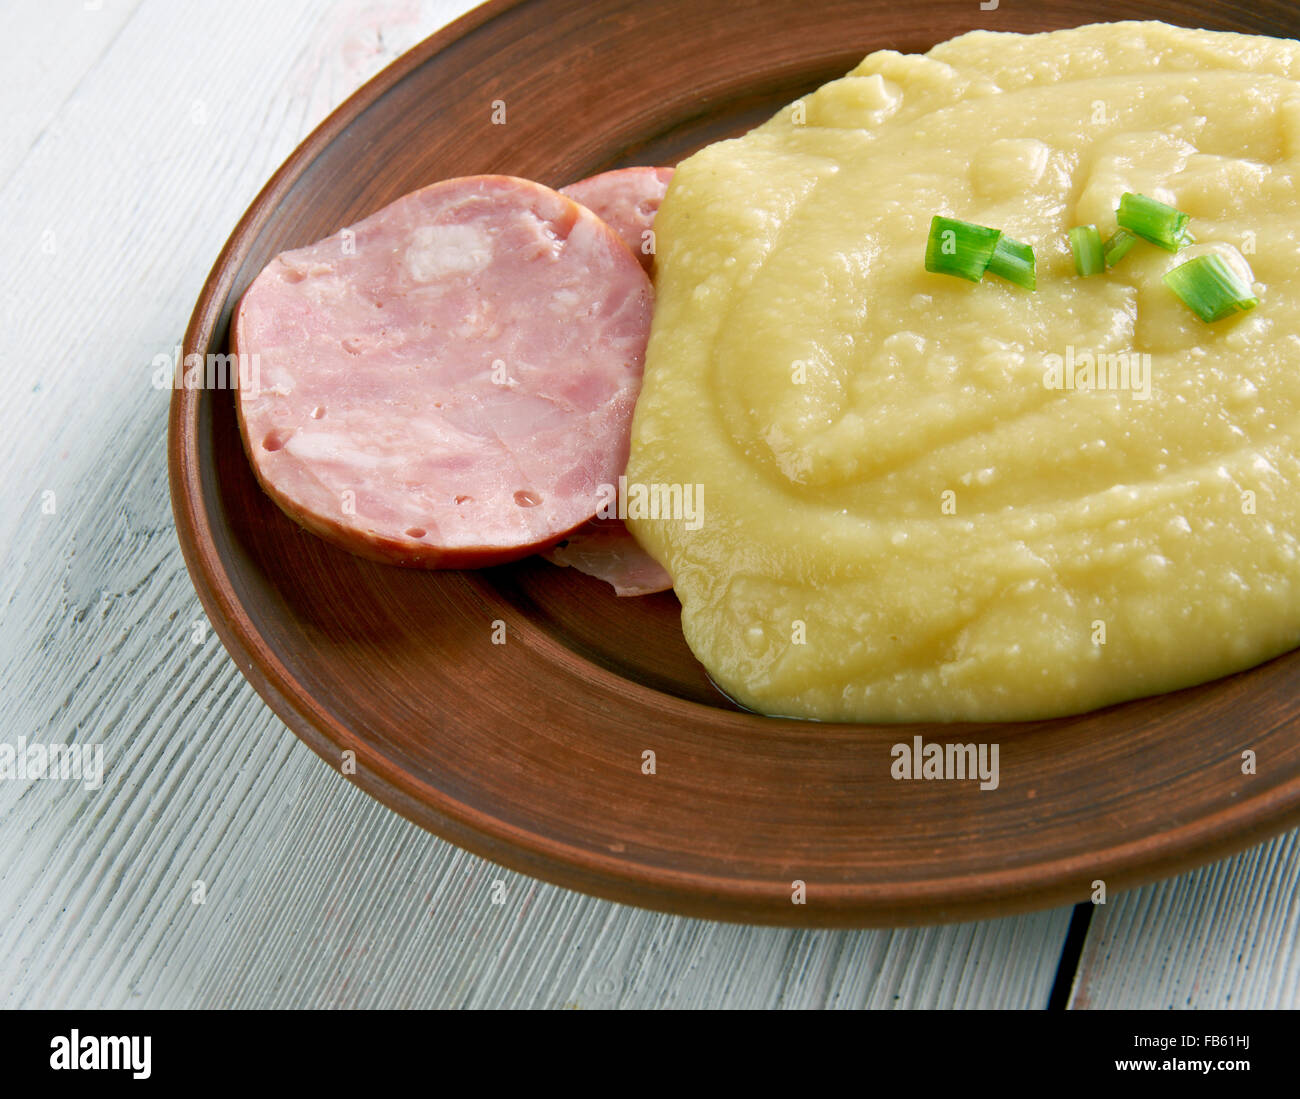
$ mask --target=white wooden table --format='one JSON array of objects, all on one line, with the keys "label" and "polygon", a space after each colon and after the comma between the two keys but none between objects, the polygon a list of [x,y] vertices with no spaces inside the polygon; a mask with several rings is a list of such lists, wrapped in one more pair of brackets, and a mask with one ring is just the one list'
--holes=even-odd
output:
[{"label": "white wooden table", "polygon": [[[813,932],[737,927],[648,913],[581,896],[497,868],[409,825],[322,764],[263,705],[207,627],[174,538],[164,460],[168,393],[152,387],[153,359],[178,343],[209,264],[259,187],[310,129],[365,78],[472,5],[458,0],[4,0],[0,44],[0,360],[5,396],[0,416],[0,742],[102,743],[107,770],[101,790],[60,781],[0,780],[0,1006],[735,1006],[1030,1007],[1048,1004],[1071,910],[954,926],[891,931]],[[1095,911],[1072,991],[1073,1007],[1300,1006],[1300,846],[1294,833],[1198,872],[1115,897]],[[491,904],[493,882],[505,882],[506,904]]]}]

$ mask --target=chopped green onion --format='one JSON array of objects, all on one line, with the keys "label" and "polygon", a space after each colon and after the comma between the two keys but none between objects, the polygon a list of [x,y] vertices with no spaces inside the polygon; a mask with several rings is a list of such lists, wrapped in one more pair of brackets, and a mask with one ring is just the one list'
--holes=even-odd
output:
[{"label": "chopped green onion", "polygon": [[1137,242],[1138,237],[1126,229],[1120,228],[1104,243],[1104,256],[1105,262],[1108,267],[1114,266],[1123,259]]},{"label": "chopped green onion", "polygon": [[1099,231],[1094,225],[1074,227],[1068,232],[1076,270],[1080,276],[1091,276],[1102,272],[1105,268],[1103,247]]},{"label": "chopped green onion", "polygon": [[1118,225],[1144,239],[1170,251],[1177,251],[1182,247],[1194,241],[1187,227],[1191,216],[1168,205],[1143,195],[1127,192],[1122,196],[1117,213]]},{"label": "chopped green onion", "polygon": [[1209,253],[1195,258],[1174,268],[1163,276],[1164,283],[1206,323],[1212,323],[1240,310],[1247,311],[1254,308],[1259,302],[1252,289],[1220,255]]},{"label": "chopped green onion", "polygon": [[1021,287],[1032,291],[1036,289],[1036,272],[1034,251],[1031,246],[1003,235],[998,241],[993,255],[988,266],[988,271]]},{"label": "chopped green onion", "polygon": [[932,220],[925,256],[925,269],[932,272],[947,274],[979,282],[988,268],[1002,234],[998,230],[936,215]]}]

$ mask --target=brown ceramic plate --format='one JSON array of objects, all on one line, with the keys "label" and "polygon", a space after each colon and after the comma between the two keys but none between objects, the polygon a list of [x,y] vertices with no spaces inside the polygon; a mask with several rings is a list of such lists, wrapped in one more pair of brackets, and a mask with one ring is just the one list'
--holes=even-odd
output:
[{"label": "brown ceramic plate", "polygon": [[[1210,685],[1064,720],[1001,726],[870,727],[803,723],[741,713],[715,690],[684,644],[673,595],[618,600],[603,583],[535,560],[478,572],[420,573],[372,564],[333,549],[288,521],[258,489],[242,450],[229,391],[177,390],[171,408],[169,454],[175,517],[186,561],[212,622],[239,666],[277,714],[333,767],[355,751],[358,784],[401,814],[462,846],[527,873],[629,903],[730,920],[811,925],[873,925],[946,921],[1082,900],[1096,878],[1115,888],[1168,874],[1254,842],[1300,820],[1299,653]],[[272,255],[330,234],[410,190],[445,177],[500,171],[560,185],[616,165],[672,163],[705,143],[741,132],[879,47],[918,52],[969,28],[1041,31],[1100,18],[1094,0],[1006,4],[985,13],[977,1],[788,0],[493,0],[412,50],[347,101],[288,159],[241,221],[209,276],[185,337],[185,352],[223,352],[233,302]],[[1001,744],[1001,787],[983,793],[972,783],[893,782],[890,746],[911,736]],[[1288,36],[1300,29],[1293,0],[1146,2],[1109,3],[1104,15]],[[1255,750],[1259,774],[1242,775],[1241,752]],[[507,125],[491,124],[493,100],[507,103]],[[642,774],[643,751],[656,752],[657,774]],[[806,905],[791,904],[794,881],[806,882]],[[495,622],[506,623],[506,645],[493,645]]]}]

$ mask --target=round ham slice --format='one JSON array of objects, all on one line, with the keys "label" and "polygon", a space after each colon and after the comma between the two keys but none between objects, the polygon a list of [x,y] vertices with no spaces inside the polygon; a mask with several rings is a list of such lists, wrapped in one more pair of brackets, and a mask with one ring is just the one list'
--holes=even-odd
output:
[{"label": "round ham slice", "polygon": [[277,256],[251,284],[236,309],[231,336],[237,353],[257,357],[253,385],[239,390],[238,411],[244,443],[260,483],[286,513],[313,532],[362,557],[408,566],[456,568],[496,564],[543,550],[592,517],[627,462],[631,418],[639,388],[654,296],[648,277],[611,228],[584,206],[542,185],[504,175],[447,180],[411,193],[330,239]]},{"label": "round ham slice", "polygon": [[653,238],[647,236],[675,169],[668,167],[632,167],[603,173],[561,188],[561,192],[590,209],[615,230],[648,272],[652,268],[654,253],[650,244]]}]

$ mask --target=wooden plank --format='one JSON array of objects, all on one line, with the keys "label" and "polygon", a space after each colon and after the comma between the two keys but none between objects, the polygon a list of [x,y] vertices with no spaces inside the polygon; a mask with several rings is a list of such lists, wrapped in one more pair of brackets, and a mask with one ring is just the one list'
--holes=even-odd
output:
[{"label": "wooden plank", "polygon": [[76,93],[78,82],[88,73],[116,39],[139,6],[139,0],[44,0],[39,4],[12,4],[5,11],[6,63],[0,81],[0,93],[7,108],[0,126],[0,185],[5,181],[31,148],[42,139],[59,140],[60,134],[51,124],[62,106]]},{"label": "wooden plank", "polygon": [[1072,993],[1072,1009],[1144,1008],[1300,1008],[1300,832],[1293,831],[1239,855],[1169,880],[1118,895],[1095,909]]},{"label": "wooden plank", "polygon": [[[1031,1006],[1045,1004],[1069,911],[952,927],[880,932],[805,932],[725,926],[648,913],[582,897],[496,868],[408,825],[324,766],[268,712],[207,628],[172,535],[163,450],[168,394],[151,386],[152,358],[175,345],[208,267],[247,202],[303,135],[360,80],[466,6],[459,3],[319,3],[309,0],[183,5],[144,0],[135,11],[106,2],[115,26],[67,52],[81,66],[12,137],[20,151],[0,184],[0,213],[28,262],[0,269],[0,302],[12,327],[0,366],[12,388],[0,412],[0,666],[5,685],[2,739],[102,744],[108,773],[97,792],[69,782],[0,782],[0,1003],[4,1006],[866,1006]],[[40,27],[51,43],[81,34],[78,12],[62,28]],[[4,84],[0,108],[13,108],[24,89]],[[12,61],[25,49],[21,34],[0,45]]]}]

